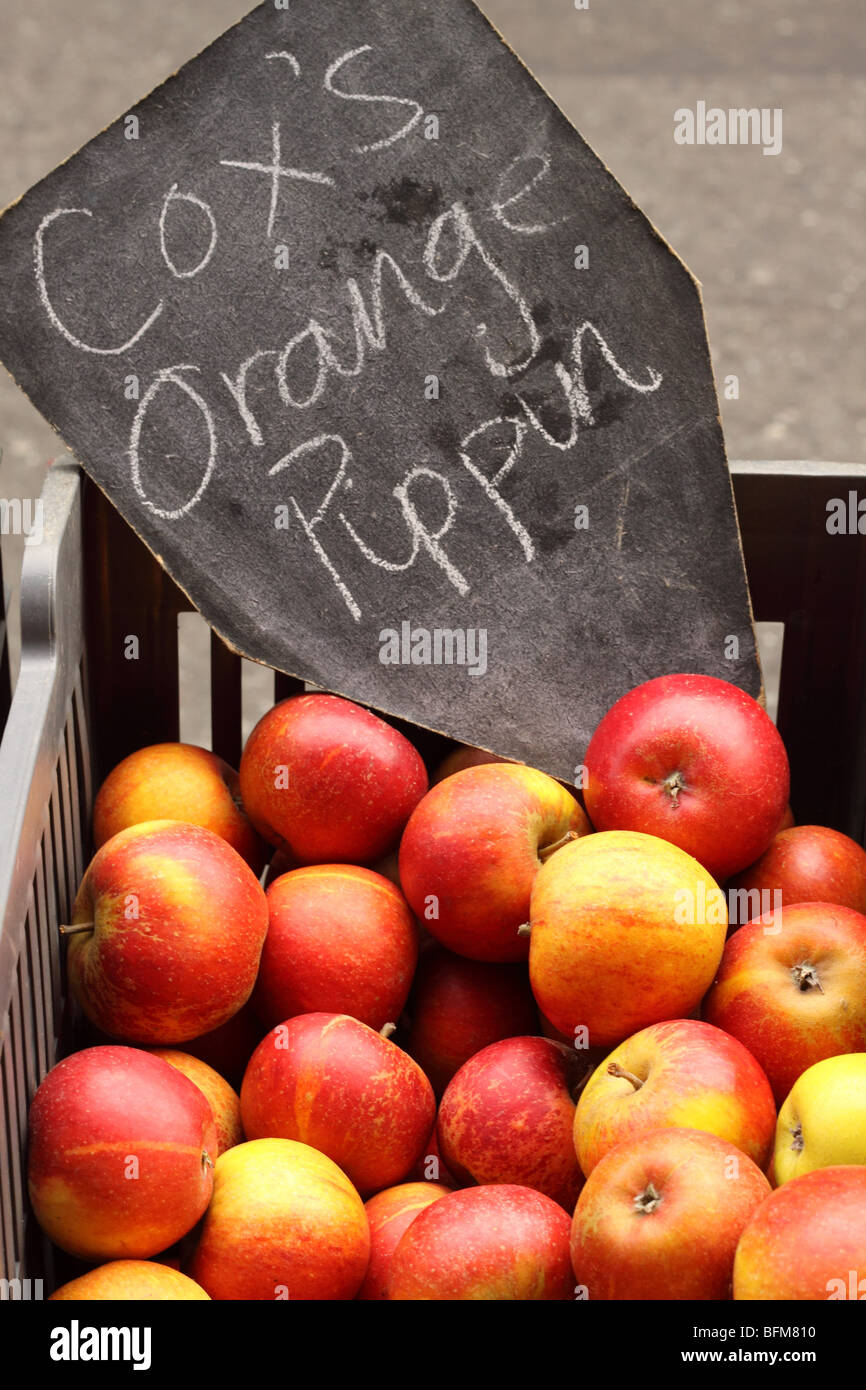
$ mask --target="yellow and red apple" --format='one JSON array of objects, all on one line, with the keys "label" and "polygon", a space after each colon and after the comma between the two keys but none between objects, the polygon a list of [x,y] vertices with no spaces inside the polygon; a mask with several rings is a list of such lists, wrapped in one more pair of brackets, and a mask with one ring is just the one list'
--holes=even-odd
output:
[{"label": "yellow and red apple", "polygon": [[761,1204],[741,1235],[734,1264],[733,1295],[736,1301],[822,1301],[866,1298],[866,1165],[844,1165],[817,1169],[782,1184]]},{"label": "yellow and red apple", "polygon": [[327,1156],[306,1145],[277,1137],[238,1144],[217,1159],[213,1193],[189,1267],[189,1274],[214,1300],[343,1301],[354,1299],[365,1276],[370,1252],[369,1222],[361,1198],[345,1174]]},{"label": "yellow and red apple", "polygon": [[339,864],[300,868],[278,877],[267,890],[269,925],[252,1002],[267,1028],[298,1014],[322,1012],[347,1013],[376,1030],[400,1017],[410,988],[418,956],[418,933],[413,916],[400,890],[382,875],[362,867]]},{"label": "yellow and red apple", "polygon": [[121,831],[101,847],[87,869],[75,902],[72,921],[83,929],[70,936],[68,958],[69,984],[89,1019],[112,1038],[147,1044],[172,1044],[194,1038],[223,1024],[244,1005],[253,990],[267,927],[267,904],[263,890],[249,866],[223,838],[201,827],[174,821],[153,821]]},{"label": "yellow and red apple", "polygon": [[217,1145],[217,1156],[232,1146],[243,1142],[244,1136],[241,1118],[240,1098],[223,1076],[198,1058],[182,1051],[152,1048],[151,1053],[169,1063],[196,1085],[210,1105],[216,1127]]},{"label": "yellow and red apple", "polygon": [[86,1260],[145,1259],[166,1249],[190,1230],[204,1213],[211,1196],[217,1148],[216,1128],[210,1106],[199,1088],[165,1061],[139,1049],[106,1045],[74,1053],[52,1068],[37,1090],[30,1110],[28,1180],[31,1203],[41,1228],[62,1250]]},{"label": "yellow and red apple", "polygon": [[714,985],[703,1002],[702,1017],[736,1037],[754,1055],[769,1078],[777,1103],[782,1104],[799,1076],[817,1061],[842,1053],[866,1051],[866,917],[844,906],[815,903],[786,906],[780,913],[768,913],[740,928],[728,941]]},{"label": "yellow and red apple", "polygon": [[214,753],[198,746],[181,743],[163,743],[139,749],[121,761],[105,779],[95,799],[93,815],[94,843],[97,849],[119,832],[135,825],[156,820],[176,820],[204,827],[227,841],[245,860],[258,876],[267,859],[267,847],[253,827],[240,802],[238,773]]},{"label": "yellow and red apple", "polygon": [[405,1179],[421,1156],[435,1118],[435,1099],[429,1082],[415,1061],[388,1039],[348,1015],[320,1012],[296,1016],[270,1031],[251,1058],[241,1089],[243,1126],[248,1139],[275,1137],[305,1142],[335,1160],[365,1197]]},{"label": "yellow and red apple", "polygon": [[540,869],[531,894],[530,981],[539,1008],[559,1032],[595,1046],[613,1044],[655,1022],[689,1016],[711,983],[722,955],[727,921],[726,902],[717,884],[697,861],[670,842],[638,832],[610,831],[593,834],[563,847]]},{"label": "yellow and red apple", "polygon": [[402,1236],[420,1212],[435,1201],[448,1194],[453,1189],[438,1182],[410,1182],[383,1190],[368,1200],[365,1205],[370,1226],[370,1258],[366,1275],[357,1296],[360,1301],[385,1300],[388,1296],[388,1282],[393,1254]]},{"label": "yellow and red apple", "polygon": [[640,831],[669,840],[695,858],[720,882],[749,865],[767,848],[782,820],[789,794],[789,766],[782,739],[764,710],[745,691],[719,678],[690,674],[670,674],[647,681],[622,696],[604,716],[593,735],[585,755],[587,778],[584,802],[595,829]]},{"label": "yellow and red apple", "polygon": [[410,742],[398,731],[368,711],[346,699],[327,694],[303,694],[284,700],[263,716],[250,735],[243,752],[240,769],[240,787],[245,809],[260,834],[278,849],[285,850],[301,865],[341,862],[369,864],[395,848],[408,817],[428,787],[423,760]]},{"label": "yellow and red apple", "polygon": [[664,1128],[645,1132],[614,1147],[595,1165],[577,1202],[572,1224],[571,1251],[575,1278],[590,1300],[715,1300],[729,1299],[735,1254],[742,1232],[772,1191],[766,1176],[740,1149],[713,1134],[680,1128]]},{"label": "yellow and red apple", "polygon": [[144,1260],[117,1260],[100,1266],[64,1284],[50,1296],[49,1301],[210,1301],[209,1296],[202,1288],[186,1275],[165,1265]]},{"label": "yellow and red apple", "polygon": [[445,1195],[415,1216],[392,1255],[387,1297],[392,1301],[563,1301],[572,1298],[573,1281],[569,1252],[570,1219],[559,1205],[533,1189],[511,1185],[472,1187]]},{"label": "yellow and red apple", "polygon": [[460,1067],[482,1049],[505,1038],[539,1033],[539,1015],[529,984],[527,968],[523,963],[505,964],[470,960],[435,944],[424,951],[418,963],[407,1008],[409,1024],[406,1048],[425,1072],[439,1097]]},{"label": "yellow and red apple", "polygon": [[512,759],[505,758],[476,746],[459,744],[437,765],[431,778],[431,786],[435,785],[446,778],[468,768],[482,765],[500,763],[514,763]]},{"label": "yellow and red apple", "polygon": [[574,1119],[574,1143],[584,1173],[588,1175],[610,1149],[649,1130],[669,1126],[698,1130],[714,1134],[743,1150],[760,1168],[765,1166],[772,1148],[776,1123],[776,1109],[770,1084],[754,1057],[735,1038],[704,1022],[680,1019],[652,1025],[623,1042],[600,1064],[581,1092]]},{"label": "yellow and red apple", "polygon": [[501,1040],[480,1051],[460,1068],[446,1089],[439,1108],[437,1129],[441,1153],[448,1170],[462,1183],[525,1185],[545,1194],[571,1214],[583,1181],[573,1144],[575,1105],[573,1094],[583,1069],[577,1052],[547,1038],[524,1036]]},{"label": "yellow and red apple", "polygon": [[866,1052],[837,1055],[815,1063],[798,1078],[779,1112],[773,1163],[773,1181],[777,1186],[811,1171],[829,1166],[866,1164]]},{"label": "yellow and red apple", "polygon": [[462,770],[433,787],[414,810],[401,840],[399,866],[402,888],[416,916],[442,944],[454,952],[477,960],[503,962],[525,961],[529,945],[518,929],[527,923],[532,886],[544,860],[553,857],[565,842],[590,833],[591,827],[580,805],[557,781],[536,769],[510,764],[487,764]]},{"label": "yellow and red apple", "polygon": [[778,907],[801,903],[831,903],[848,907],[862,914],[866,912],[866,851],[856,841],[836,830],[823,826],[803,825],[786,829],[777,834],[763,854],[728,885],[729,890],[746,892],[759,904],[750,916]]},{"label": "yellow and red apple", "polygon": [[239,1089],[246,1067],[253,1052],[263,1037],[266,1030],[256,1014],[250,1000],[223,1024],[193,1039],[184,1041],[183,1049],[186,1054],[195,1056],[223,1076],[235,1090]]}]

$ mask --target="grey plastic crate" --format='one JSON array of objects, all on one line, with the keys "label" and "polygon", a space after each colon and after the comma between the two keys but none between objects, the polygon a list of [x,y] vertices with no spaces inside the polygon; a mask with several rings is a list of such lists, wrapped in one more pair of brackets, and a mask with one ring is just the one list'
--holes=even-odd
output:
[{"label": "grey plastic crate", "polygon": [[25,1163],[28,1107],[35,1088],[56,1059],[63,1004],[59,925],[68,920],[72,901],[84,868],[91,803],[91,764],[85,710],[80,474],[76,466],[61,461],[51,469],[44,490],[44,541],[25,550],[21,594],[22,661],[0,751],[1,824],[0,835],[0,1086],[2,1093],[0,1144],[0,1238],[2,1242],[2,1278],[11,1279],[51,1274],[51,1248],[28,1224]]}]

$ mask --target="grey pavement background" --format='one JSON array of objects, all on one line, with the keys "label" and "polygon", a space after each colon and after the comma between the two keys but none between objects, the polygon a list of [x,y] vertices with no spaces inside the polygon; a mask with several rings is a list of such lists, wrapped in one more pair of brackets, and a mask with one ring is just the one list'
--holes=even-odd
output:
[{"label": "grey pavement background", "polygon": [[[588,0],[588,9],[575,9],[574,0],[481,0],[486,13],[703,284],[706,314],[717,379],[738,375],[740,399],[721,401],[730,457],[866,459],[864,244],[866,209],[866,9],[860,0]],[[243,0],[63,0],[0,0],[0,207],[9,203],[252,7]],[[37,496],[46,460],[62,448],[53,432],[6,376],[0,372],[0,496]],[[701,101],[709,105],[783,108],[783,150],[769,158],[756,147],[678,146],[673,139],[674,111]],[[3,538],[8,580],[20,563],[20,544]]]}]

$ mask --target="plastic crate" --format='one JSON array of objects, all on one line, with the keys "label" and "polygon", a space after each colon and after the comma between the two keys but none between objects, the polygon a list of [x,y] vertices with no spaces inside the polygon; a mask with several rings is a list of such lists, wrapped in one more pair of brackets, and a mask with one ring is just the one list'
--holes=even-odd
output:
[{"label": "plastic crate", "polygon": [[[64,1003],[59,925],[67,920],[89,854],[92,789],[119,759],[140,746],[179,737],[178,616],[192,606],[95,486],[68,460],[51,467],[44,490],[44,541],[25,552],[21,594],[22,661],[0,750],[3,828],[0,838],[0,1080],[2,1091],[0,1142],[0,1233],[3,1280],[43,1279],[48,1291],[54,1282],[53,1252],[28,1215],[26,1184],[27,1110],[36,1087],[61,1053],[69,1022]],[[835,826],[863,842],[866,829],[866,534],[832,535],[827,530],[827,501],[866,486],[866,466],[799,463],[734,463],[732,471],[756,620],[784,623],[785,632],[777,722],[791,756],[794,811],[798,818]],[[196,696],[209,705],[213,750],[237,767],[241,746],[241,659],[212,634],[210,684]],[[275,699],[303,688],[300,681],[275,673]],[[415,731],[416,742],[432,750],[431,736]],[[130,659],[127,638],[138,638],[137,659]]]}]

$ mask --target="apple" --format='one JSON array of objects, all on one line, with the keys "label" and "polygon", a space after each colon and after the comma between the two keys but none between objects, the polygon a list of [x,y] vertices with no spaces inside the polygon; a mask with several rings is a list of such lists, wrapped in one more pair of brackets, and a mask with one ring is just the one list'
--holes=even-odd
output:
[{"label": "apple", "polygon": [[531,894],[530,981],[539,1009],[563,1035],[592,1046],[612,1044],[655,1022],[689,1015],[712,982],[724,946],[727,915],[724,895],[700,863],[668,841],[638,832],[606,831],[583,838],[559,850],[539,871]]},{"label": "apple", "polygon": [[815,1301],[866,1298],[866,1166],[843,1165],[818,1169],[787,1182],[766,1198],[742,1233],[734,1261],[733,1294],[736,1301]]},{"label": "apple", "polygon": [[252,1003],[268,1028],[294,1015],[315,1012],[347,1013],[376,1030],[399,1017],[410,989],[418,955],[418,934],[413,917],[399,889],[379,874],[365,868],[346,865],[323,865],[297,869],[274,880],[267,892],[269,925]]},{"label": "apple", "polygon": [[585,754],[585,805],[595,830],[637,830],[669,840],[699,861],[719,882],[750,865],[769,845],[785,812],[789,790],[789,767],[784,745],[772,721],[753,698],[729,682],[706,676],[674,673],[645,682],[620,698],[599,722]]},{"label": "apple", "polygon": [[239,1096],[219,1073],[196,1057],[187,1053],[170,1049],[150,1049],[151,1053],[172,1065],[197,1086],[210,1106],[216,1127],[217,1145],[217,1155],[244,1140]]},{"label": "apple", "polygon": [[267,928],[267,904],[262,887],[242,857],[214,832],[182,822],[153,820],[121,831],[99,849],[84,875],[74,906],[72,922],[82,928],[70,937],[67,963],[70,986],[87,1016],[99,1029],[122,1041],[158,1044],[182,1042],[218,1027],[240,1009],[252,993]]},{"label": "apple", "polygon": [[404,1180],[420,1157],[435,1118],[435,1099],[429,1082],[415,1062],[393,1043],[353,1017],[319,1011],[293,1018],[271,1030],[253,1054],[242,1084],[241,1101],[244,1129],[249,1139],[276,1137],[300,1141],[325,1153],[341,1167],[364,1197]]},{"label": "apple", "polygon": [[866,1164],[866,1052],[834,1056],[815,1063],[799,1077],[779,1112],[774,1151],[774,1179],[777,1186],[811,1171],[829,1166]]},{"label": "apple", "polygon": [[575,1277],[590,1300],[684,1300],[717,1301],[729,1299],[735,1254],[742,1231],[772,1191],[765,1175],[741,1150],[718,1136],[686,1128],[661,1128],[645,1132],[612,1148],[593,1169],[578,1200],[572,1223],[571,1254]]},{"label": "apple", "polygon": [[301,867],[295,856],[284,850],[275,850],[269,862],[267,871],[264,877],[264,886],[266,890],[270,887],[275,880],[287,873]]},{"label": "apple", "polygon": [[569,1256],[569,1218],[559,1205],[535,1190],[513,1185],[472,1187],[445,1195],[418,1214],[406,1230],[392,1256],[387,1296],[393,1301],[562,1301],[571,1299],[573,1280]]},{"label": "apple", "polygon": [[733,1037],[704,1022],[680,1019],[652,1025],[623,1042],[596,1070],[580,1094],[574,1121],[574,1143],[583,1172],[588,1176],[605,1154],[617,1145],[653,1129],[670,1126],[709,1132],[735,1145],[763,1169],[772,1150],[777,1112],[768,1080],[751,1054]]},{"label": "apple", "polygon": [[459,954],[482,961],[511,962],[527,959],[528,943],[517,931],[527,921],[532,884],[543,862],[570,840],[589,833],[591,828],[580,805],[558,782],[537,770],[518,765],[491,764],[465,769],[433,787],[412,813],[401,841],[399,866],[402,888],[415,914],[442,944]]},{"label": "apple", "polygon": [[326,1156],[305,1144],[277,1137],[246,1142],[229,1150],[216,1161],[214,1195],[201,1228],[200,1237],[189,1266],[189,1274],[215,1300],[312,1300],[345,1301],[354,1299],[365,1276],[370,1252],[369,1222],[361,1199],[345,1173]]},{"label": "apple", "polygon": [[514,1037],[491,1044],[465,1063],[450,1082],[440,1104],[437,1128],[441,1153],[448,1170],[462,1183],[473,1180],[480,1184],[506,1184],[532,1188],[553,1199],[571,1215],[583,1181],[573,1145],[575,1105],[572,1092],[581,1077],[582,1064],[574,1050],[542,1037]]},{"label": "apple", "polygon": [[786,807],[782,819],[777,828],[777,834],[784,830],[793,827],[796,823],[790,803]]},{"label": "apple", "polygon": [[365,1278],[357,1295],[359,1301],[383,1300],[388,1298],[388,1285],[392,1256],[402,1236],[419,1212],[452,1190],[443,1184],[431,1182],[411,1182],[383,1190],[365,1203],[370,1228],[370,1258]]},{"label": "apple", "polygon": [[769,1078],[778,1105],[783,1102],[799,1076],[817,1061],[843,1053],[866,1051],[866,917],[846,907],[827,904],[797,904],[776,913],[770,912],[740,928],[728,941],[714,985],[705,998],[702,1011],[704,1019],[736,1037],[753,1054]]},{"label": "apple", "polygon": [[539,1019],[525,965],[474,961],[455,954],[436,944],[422,953],[413,983],[407,1011],[409,1020],[406,1048],[425,1072],[438,1097],[462,1065],[488,1045],[504,1038],[538,1033]]},{"label": "apple", "polygon": [[234,1090],[238,1090],[249,1059],[266,1031],[255,1012],[251,1000],[223,1024],[193,1039],[184,1041],[184,1052],[200,1059],[226,1079]]},{"label": "apple", "polygon": [[429,1182],[440,1183],[452,1189],[462,1185],[447,1169],[442,1158],[438,1140],[437,1126],[435,1122],[421,1155],[407,1177],[408,1182]]},{"label": "apple", "polygon": [[274,707],[256,724],[243,750],[240,769],[240,786],[244,805],[256,829],[274,846],[291,854],[300,865],[339,862],[366,865],[393,850],[412,810],[427,790],[427,774],[419,753],[400,732],[353,702],[327,693],[291,696]]},{"label": "apple", "polygon": [[467,768],[488,764],[507,763],[515,763],[512,759],[505,758],[478,747],[470,745],[458,744],[437,766],[431,778],[431,787],[448,777]]},{"label": "apple", "polygon": [[50,1295],[49,1301],[210,1301],[208,1294],[188,1276],[163,1264],[140,1260],[117,1260],[100,1266],[65,1284]]},{"label": "apple", "polygon": [[866,851],[852,839],[837,831],[826,827],[807,825],[787,829],[777,834],[760,858],[730,883],[727,889],[746,893],[754,905],[749,918],[779,906],[810,902],[836,903],[866,914]]},{"label": "apple", "polygon": [[120,831],[144,822],[169,819],[202,826],[223,838],[241,855],[258,877],[267,859],[266,845],[254,829],[241,804],[238,773],[214,753],[197,746],[181,743],[162,743],[138,750],[121,761],[106,778],[95,799],[93,815],[94,842],[97,849]]},{"label": "apple", "polygon": [[77,1051],[56,1065],[37,1088],[30,1111],[28,1184],[32,1208],[42,1229],[62,1250],[86,1260],[145,1259],[166,1249],[195,1226],[210,1201],[217,1142],[212,1110],[200,1090],[174,1067],[143,1050],[110,1045]]}]

